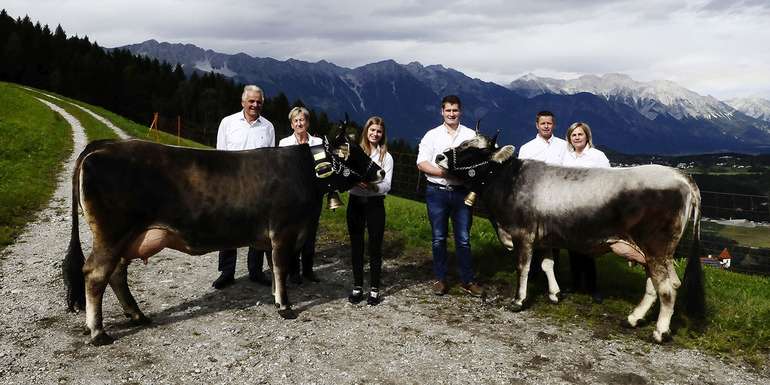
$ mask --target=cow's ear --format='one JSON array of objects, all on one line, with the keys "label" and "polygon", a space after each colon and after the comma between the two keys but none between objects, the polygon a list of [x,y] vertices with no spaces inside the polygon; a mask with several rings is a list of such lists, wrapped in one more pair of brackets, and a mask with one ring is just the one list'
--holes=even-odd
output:
[{"label": "cow's ear", "polygon": [[493,153],[491,160],[498,163],[502,163],[504,162],[513,156],[515,149],[514,145],[506,145]]}]

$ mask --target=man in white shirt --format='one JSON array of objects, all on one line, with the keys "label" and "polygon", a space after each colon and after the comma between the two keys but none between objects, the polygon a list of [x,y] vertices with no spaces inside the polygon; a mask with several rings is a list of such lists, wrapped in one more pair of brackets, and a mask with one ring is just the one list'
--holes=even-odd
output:
[{"label": "man in white shirt", "polygon": [[[536,137],[520,147],[518,155],[519,159],[531,159],[541,161],[553,165],[561,165],[564,157],[567,151],[567,142],[564,140],[553,135],[556,123],[555,117],[553,113],[549,111],[541,111],[536,114],[536,125],[537,133]],[[532,277],[541,270],[541,262],[544,254],[548,252],[548,249],[537,249],[533,251],[532,263],[529,276]],[[551,249],[552,257],[555,264],[555,271],[558,264],[559,249]]]},{"label": "man in white shirt", "polygon": [[518,157],[521,159],[532,159],[542,161],[548,164],[557,165],[561,165],[563,157],[567,150],[567,145],[566,141],[553,135],[556,123],[554,115],[549,111],[542,111],[537,113],[536,118],[536,127],[538,133],[534,139],[521,146]]},{"label": "man in white shirt", "polygon": [[463,142],[475,137],[474,131],[460,124],[461,104],[459,97],[450,94],[442,99],[441,106],[442,124],[428,131],[420,142],[416,164],[419,170],[425,174],[427,179],[426,196],[427,209],[432,231],[432,247],[434,276],[433,291],[435,295],[444,295],[448,290],[446,279],[447,271],[447,250],[446,241],[448,230],[448,221],[451,216],[454,232],[455,246],[462,289],[473,296],[482,296],[483,290],[474,280],[469,234],[472,221],[472,212],[470,207],[464,204],[464,199],[468,191],[459,181],[447,175],[446,171],[438,167],[435,162],[435,157],[450,148],[456,147]]},{"label": "man in white shirt", "polygon": [[[260,115],[264,101],[264,93],[260,88],[254,85],[246,85],[241,98],[242,110],[238,112],[223,118],[219,126],[217,137],[217,150],[233,151],[246,150],[265,147],[275,147],[275,131],[272,123]],[[233,283],[237,256],[237,249],[221,250],[219,256],[218,269],[222,274],[213,282],[212,286],[217,289],[221,289]],[[250,280],[265,285],[270,285],[270,280],[266,278],[262,270],[264,250],[258,250],[249,246],[248,255],[248,267]]]}]

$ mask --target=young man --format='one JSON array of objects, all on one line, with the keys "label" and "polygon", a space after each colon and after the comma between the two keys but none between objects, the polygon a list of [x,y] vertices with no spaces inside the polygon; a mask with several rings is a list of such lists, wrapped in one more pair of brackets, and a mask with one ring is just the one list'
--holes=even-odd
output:
[{"label": "young man", "polygon": [[[275,147],[275,131],[272,123],[260,115],[264,100],[264,93],[260,88],[254,85],[246,85],[241,98],[242,110],[238,112],[223,118],[219,126],[217,137],[217,150],[238,151],[266,147]],[[221,273],[219,277],[213,282],[212,286],[217,289],[221,289],[230,285],[234,282],[234,275],[238,249],[220,250],[218,268]],[[249,247],[248,254],[248,267],[250,280],[265,285],[270,285],[270,280],[266,278],[262,270],[264,250],[259,250]]]},{"label": "young man", "polygon": [[[567,151],[567,142],[564,140],[553,135],[556,123],[555,117],[553,113],[549,111],[541,111],[536,114],[536,125],[537,133],[536,137],[520,147],[518,157],[521,159],[530,159],[542,161],[548,164],[560,166]],[[537,249],[533,251],[532,263],[529,275],[531,278],[537,273],[542,271],[541,266],[543,255],[550,251],[547,249]],[[555,263],[558,267],[558,261],[559,249],[551,249],[552,259]]]},{"label": "young man", "polygon": [[474,280],[469,234],[472,221],[472,209],[464,204],[464,198],[468,191],[459,181],[448,176],[445,171],[436,165],[434,157],[448,149],[456,147],[465,140],[472,139],[475,135],[474,131],[460,124],[461,104],[459,97],[451,94],[442,99],[441,106],[442,124],[428,131],[420,142],[416,164],[419,170],[427,176],[426,199],[428,214],[432,230],[433,271],[435,276],[433,291],[435,295],[444,295],[448,290],[446,279],[447,271],[447,250],[446,241],[448,229],[448,220],[451,216],[454,233],[455,244],[462,289],[473,296],[482,296],[483,290]]}]

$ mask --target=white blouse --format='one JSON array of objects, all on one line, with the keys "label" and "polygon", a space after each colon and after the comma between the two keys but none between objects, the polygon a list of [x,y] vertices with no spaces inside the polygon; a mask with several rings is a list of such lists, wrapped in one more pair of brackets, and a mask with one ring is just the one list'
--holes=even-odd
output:
[{"label": "white blouse", "polygon": [[606,168],[610,168],[610,162],[603,152],[592,147],[590,147],[583,150],[583,152],[579,155],[574,151],[566,151],[562,160],[562,166],[571,167],[583,167]]}]

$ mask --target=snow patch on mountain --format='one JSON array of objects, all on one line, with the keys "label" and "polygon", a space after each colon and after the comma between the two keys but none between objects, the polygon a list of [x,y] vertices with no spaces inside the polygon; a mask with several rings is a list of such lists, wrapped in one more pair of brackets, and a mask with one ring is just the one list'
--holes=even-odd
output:
[{"label": "snow patch on mountain", "polygon": [[237,75],[237,73],[229,69],[225,60],[223,67],[219,68],[212,66],[211,60],[209,58],[205,58],[202,60],[196,61],[194,64],[194,68],[204,72],[211,72],[223,75],[227,77],[233,77]]},{"label": "snow patch on mountain", "polygon": [[770,100],[757,97],[753,97],[749,98],[736,98],[727,100],[726,103],[737,110],[751,117],[765,121],[770,122]]},{"label": "snow patch on mountain", "polygon": [[689,118],[722,119],[731,117],[735,112],[734,108],[710,96],[703,96],[685,88],[672,81],[660,80],[645,82],[636,81],[624,74],[611,73],[602,76],[592,75],[584,75],[577,78],[567,80],[538,77],[532,74],[527,74],[512,82],[510,88],[529,98],[542,94],[549,93],[570,95],[585,92],[591,93],[609,100],[623,103],[632,107],[651,120],[662,114],[667,114],[679,120]]}]

